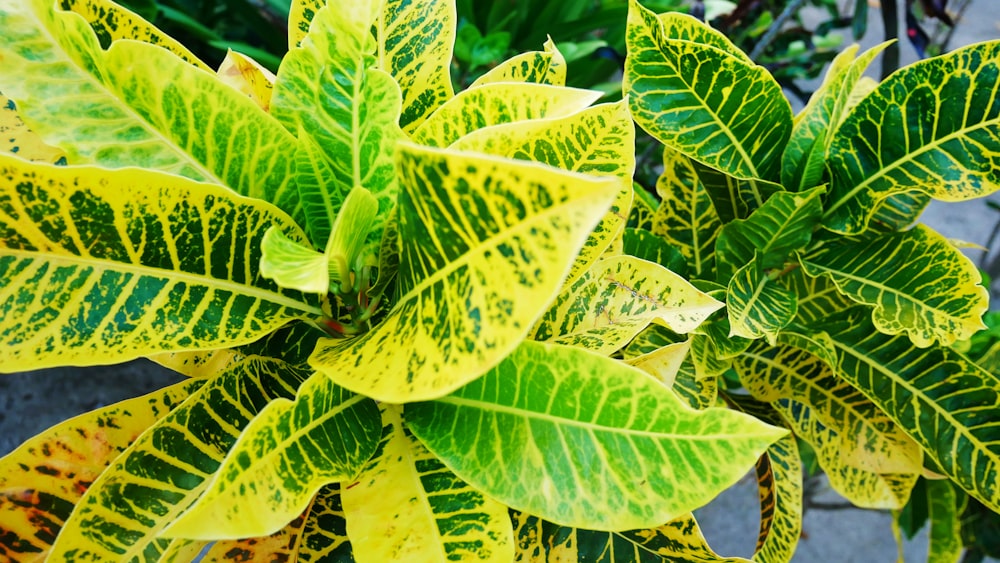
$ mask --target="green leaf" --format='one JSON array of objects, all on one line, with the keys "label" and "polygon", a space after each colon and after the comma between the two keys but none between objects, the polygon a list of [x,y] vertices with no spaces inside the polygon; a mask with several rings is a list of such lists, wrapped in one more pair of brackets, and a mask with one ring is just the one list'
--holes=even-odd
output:
[{"label": "green leaf", "polygon": [[818,325],[833,313],[843,311],[857,305],[854,301],[844,295],[827,276],[811,277],[805,274],[801,268],[796,268],[777,278],[777,281],[792,293],[796,295],[797,305],[796,321],[801,324],[808,325]]},{"label": "green leaf", "polygon": [[1000,402],[1000,378],[980,368],[949,348],[933,345],[925,349],[916,349],[904,335],[884,335],[862,316],[854,315],[842,323],[829,326],[830,335],[839,363],[835,368],[836,374],[863,393],[914,439],[957,485],[994,511],[1000,511],[1000,493],[994,476],[1000,471],[995,430],[998,426],[996,405]]},{"label": "green leaf", "polygon": [[805,272],[811,276],[827,275],[843,293],[855,301],[873,306],[872,317],[878,329],[888,334],[906,333],[918,347],[926,347],[936,340],[945,345],[971,337],[975,332],[985,327],[981,319],[988,307],[987,290],[980,285],[981,276],[973,263],[940,235],[921,224],[908,231],[856,240],[830,242],[800,257]]},{"label": "green leaf", "polygon": [[557,86],[564,86],[566,81],[566,61],[550,37],[545,43],[543,51],[536,51],[519,54],[499,64],[475,80],[469,88],[473,88],[489,83],[512,82],[550,84]]},{"label": "green leaf", "polygon": [[297,386],[306,378],[306,374],[278,361],[254,357],[235,365],[206,383],[186,401],[144,433],[94,482],[80,501],[53,546],[51,557],[55,560],[129,561],[143,559],[157,560],[164,553],[197,543],[188,541],[159,538],[158,534],[198,497],[249,420],[274,398],[293,396]]},{"label": "green leaf", "polygon": [[0,551],[8,561],[40,560],[46,556],[56,535],[83,494],[111,462],[134,441],[136,437],[180,404],[205,382],[193,379],[78,416],[63,422],[26,441],[15,450],[0,459],[0,541]]},{"label": "green leaf", "polygon": [[[300,387],[294,401],[282,398],[271,402],[245,428],[198,501],[161,533],[161,537],[177,537],[210,540],[232,539],[273,534],[306,509],[310,501],[324,485],[353,478],[376,450],[382,428],[376,403],[372,400],[346,391],[321,374],[315,374]],[[248,505],[255,506],[254,510],[245,510]]]},{"label": "green leaf", "polygon": [[756,179],[740,179],[729,175],[695,161],[691,161],[691,165],[696,175],[705,188],[722,223],[728,223],[736,219],[745,219],[764,204],[771,196],[785,190],[781,185],[764,180]]},{"label": "green leaf", "polygon": [[[682,365],[676,375],[671,390],[681,400],[692,408],[701,411],[717,405],[719,376],[707,376],[698,373],[699,369],[696,365],[692,352]],[[697,342],[699,335],[695,335],[693,342]],[[726,366],[728,370],[728,361]]]},{"label": "green leaf", "polygon": [[755,259],[736,272],[729,284],[726,305],[731,328],[730,335],[753,339],[764,337],[773,345],[779,331],[791,323],[796,314],[797,305],[796,296],[762,273],[759,262]]},{"label": "green leaf", "polygon": [[240,194],[269,201],[295,217],[298,213],[298,198],[292,179],[292,160],[287,149],[295,140],[271,116],[260,110],[252,100],[220,81],[215,75],[199,69],[159,46],[133,41],[118,41],[104,52],[86,21],[78,14],[56,10],[46,0],[6,3],[0,10],[0,28],[6,30],[0,40],[0,55],[4,61],[4,72],[0,77],[0,91],[17,101],[19,112],[45,141],[66,150],[68,160],[76,164],[90,163],[112,168],[139,166],[229,186]]},{"label": "green leaf", "polygon": [[894,73],[858,104],[835,133],[829,148],[830,191],[823,224],[838,233],[855,234],[864,230],[877,203],[888,196],[917,189],[937,199],[957,201],[990,194],[1000,186],[1000,136],[996,133],[1000,120],[1000,100],[996,91],[1000,79],[995,62],[1000,56],[1000,41],[973,45],[948,54],[919,62]]},{"label": "green leaf", "polygon": [[738,219],[722,227],[716,242],[716,260],[718,265],[720,281],[724,282],[733,273],[753,261],[755,255],[764,269],[783,267],[793,251],[804,248],[809,242],[822,213],[821,200],[824,188],[818,187],[801,193],[778,192],[746,219]]},{"label": "green leaf", "polygon": [[399,150],[401,261],[399,271],[399,298],[383,322],[360,337],[345,341],[322,339],[309,363],[348,389],[389,403],[437,398],[478,377],[514,349],[554,299],[576,253],[599,218],[603,216],[619,185],[615,178],[598,179],[533,163],[406,145]]},{"label": "green leaf", "polygon": [[719,557],[708,545],[697,523],[691,514],[684,515],[656,528],[615,532],[606,532],[566,527],[520,512],[512,511],[514,534],[517,549],[515,562],[556,561],[607,561],[641,563],[661,563],[667,561],[678,563],[748,563],[747,559]]},{"label": "green leaf", "polygon": [[322,488],[314,499],[300,539],[298,543],[298,561],[305,563],[331,561],[346,563],[354,563],[353,550],[347,534],[347,524],[341,499],[342,487],[338,484],[332,484]]},{"label": "green leaf", "polygon": [[280,287],[324,295],[330,291],[331,281],[330,263],[327,255],[312,249],[310,245],[297,242],[287,237],[278,228],[269,227],[261,241],[260,276],[274,280]]},{"label": "green leaf", "polygon": [[930,196],[919,191],[909,191],[895,194],[882,199],[879,203],[869,222],[869,228],[878,231],[898,231],[908,228],[916,222],[931,200]]},{"label": "green leaf", "polygon": [[264,230],[272,224],[302,241],[303,235],[287,216],[266,202],[242,197],[221,186],[201,184],[173,175],[138,169],[111,170],[95,167],[62,167],[30,162],[0,154],[0,318],[0,371],[15,371],[68,364],[85,365],[113,363],[165,351],[206,349],[250,343],[295,318],[317,318],[322,315],[317,298],[282,290],[256,272]]},{"label": "green leaf", "polygon": [[585,109],[601,97],[601,92],[541,84],[523,83],[492,83],[463,91],[444,104],[413,132],[412,137],[415,142],[436,147],[447,147],[464,136],[485,127],[536,119],[565,117]]},{"label": "green leaf", "polygon": [[946,480],[928,480],[926,484],[930,525],[928,563],[954,563],[961,560],[964,546],[961,535],[961,521],[956,492],[952,484]]},{"label": "green leaf", "polygon": [[506,507],[476,490],[454,475],[403,426],[400,406],[383,405],[382,414],[384,426],[377,452],[356,482],[342,490],[343,505],[353,549],[359,561],[402,561],[441,562],[472,559],[501,562],[512,561],[514,547],[511,524]]},{"label": "green leaf", "polygon": [[605,531],[653,527],[701,506],[742,476],[758,455],[784,432],[729,410],[695,411],[685,406],[662,384],[636,368],[579,348],[526,341],[489,373],[448,396],[435,401],[406,405],[406,419],[413,433],[455,473],[480,490],[515,509],[564,525]]},{"label": "green leaf", "polygon": [[626,228],[623,233],[623,253],[656,263],[681,276],[685,276],[687,272],[687,262],[678,249],[663,239],[644,229]]},{"label": "green leaf", "polygon": [[658,177],[656,189],[662,200],[652,219],[651,231],[679,249],[688,261],[689,267],[694,276],[706,275],[714,268],[716,238],[722,224],[703,183],[698,176],[693,161],[682,154],[669,148],[664,148],[664,172]]},{"label": "green leaf", "polygon": [[[314,15],[310,33],[298,47],[289,52],[279,69],[272,97],[272,112],[288,129],[300,137],[296,155],[296,174],[310,238],[316,248],[326,247],[341,203],[354,188],[365,187],[379,200],[379,211],[384,216],[395,202],[396,192],[393,158],[396,143],[404,136],[397,123],[403,99],[398,86],[387,72],[369,68],[375,61],[376,45],[370,31],[379,3],[367,0],[363,2],[332,2]],[[375,241],[380,240],[378,224],[369,229]]]},{"label": "green leaf", "polygon": [[659,141],[691,157],[737,178],[777,180],[781,153],[790,133],[792,122],[791,109],[778,84],[765,69],[736,54],[736,48],[692,17],[674,14],[668,23],[640,5],[636,0],[630,0],[626,38],[628,53],[625,64],[623,88],[637,123]]},{"label": "green leaf", "polygon": [[693,287],[681,277],[657,264],[629,256],[616,256],[599,261],[573,284],[565,287],[536,325],[534,339],[582,347],[603,354],[610,354],[624,346],[652,322],[662,324],[677,333],[691,332],[712,313],[722,307],[721,303]]}]

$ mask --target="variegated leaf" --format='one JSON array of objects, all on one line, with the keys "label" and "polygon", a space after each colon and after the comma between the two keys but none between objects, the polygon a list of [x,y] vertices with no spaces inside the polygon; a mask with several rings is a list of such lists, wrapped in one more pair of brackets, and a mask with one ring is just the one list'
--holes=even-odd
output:
[{"label": "variegated leaf", "polygon": [[656,189],[662,200],[653,216],[650,231],[663,237],[687,258],[690,271],[695,277],[706,275],[715,267],[715,250],[716,238],[722,224],[703,184],[698,176],[693,162],[683,154],[666,147],[663,152],[664,170],[658,179]]},{"label": "variegated leaf", "polygon": [[379,45],[378,67],[392,75],[403,93],[402,112],[398,121],[406,132],[411,133],[426,120],[428,116],[454,95],[450,72],[456,35],[457,19],[455,4],[450,0],[424,0],[417,2],[409,0],[385,0],[377,24],[377,33]]},{"label": "variegated leaf", "polygon": [[645,354],[626,360],[626,364],[636,367],[654,377],[669,388],[673,387],[676,376],[688,355],[690,347],[690,340],[666,345]]},{"label": "variegated leaf", "polygon": [[619,256],[601,260],[584,273],[577,281],[563,289],[535,327],[534,339],[582,347],[604,354],[610,354],[624,346],[652,322],[662,324],[677,333],[686,333],[691,331],[724,305],[697,289],[681,277],[657,264],[629,256]]},{"label": "variegated leaf", "polygon": [[919,191],[912,191],[898,193],[887,197],[880,201],[869,223],[869,229],[879,231],[899,231],[908,228],[917,221],[931,200],[931,196]]},{"label": "variegated leaf", "polygon": [[[324,485],[353,478],[375,451],[382,429],[377,405],[371,399],[351,393],[336,385],[325,375],[316,373],[301,386],[294,400],[278,399],[268,404],[243,431],[198,501],[161,533],[161,537],[178,537],[209,540],[233,539],[274,534],[307,508],[311,500]],[[256,510],[245,510],[249,502]]]},{"label": "variegated leaf", "polygon": [[0,79],[0,90],[16,101],[22,117],[47,142],[66,150],[68,160],[75,164],[91,163],[113,168],[140,166],[225,185],[242,194],[274,203],[295,218],[299,215],[298,198],[291,173],[293,162],[287,147],[294,141],[273,118],[259,109],[254,102],[220,81],[214,74],[201,70],[159,46],[133,41],[119,41],[103,52],[93,32],[81,15],[56,9],[46,0],[31,0],[0,5],[0,55],[5,63]]},{"label": "variegated leaf", "polygon": [[[450,395],[434,401],[406,405],[408,427],[453,471],[476,488],[514,508],[566,526],[608,531],[652,527],[700,507],[742,476],[760,453],[784,432],[730,410],[693,411],[680,401],[665,386],[637,368],[580,348],[526,341],[488,373]],[[702,439],[710,431],[712,440]]]},{"label": "variegated leaf", "polygon": [[748,264],[737,271],[730,282],[727,293],[726,307],[731,328],[730,335],[753,339],[764,337],[773,345],[779,331],[791,323],[797,312],[796,295],[762,273],[757,257]]},{"label": "variegated leaf", "polygon": [[658,264],[679,275],[683,276],[687,275],[687,263],[685,258],[676,247],[672,245],[664,239],[655,235],[649,231],[641,229],[626,228],[623,233],[623,253],[632,256]]},{"label": "variegated leaf", "polygon": [[320,490],[313,502],[298,544],[298,561],[305,563],[333,561],[341,563],[354,563],[352,546],[347,535],[347,523],[342,504],[340,484],[330,484]]},{"label": "variegated leaf", "polygon": [[962,534],[962,516],[956,492],[953,485],[947,480],[926,480],[929,528],[929,544],[928,563],[956,563],[962,560],[964,545]]},{"label": "variegated leaf", "polygon": [[674,379],[672,392],[691,408],[698,410],[704,410],[717,405],[718,397],[718,376],[705,376],[699,374],[692,353],[689,352],[688,358],[682,364]]},{"label": "variegated leaf", "polygon": [[161,353],[147,356],[148,359],[164,367],[186,376],[196,378],[206,378],[211,377],[223,371],[233,364],[244,359],[245,355],[235,349],[217,349],[205,351],[182,351]]},{"label": "variegated leaf", "polygon": [[80,501],[52,548],[52,560],[105,561],[133,561],[156,560],[163,554],[193,543],[187,540],[171,540],[158,537],[159,532],[196,500],[245,426],[270,401],[279,397],[290,397],[307,375],[279,361],[253,357],[247,359],[207,382],[187,400],[143,434],[97,479]]},{"label": "variegated leaf", "polygon": [[[668,24],[634,0],[630,0],[626,40],[628,49],[622,86],[637,123],[659,141],[710,166],[738,178],[777,180],[781,153],[791,130],[791,109],[778,84],[765,69],[734,53],[735,49],[720,35],[709,32],[704,25],[692,17],[678,15]],[[679,30],[692,27],[685,36]]]},{"label": "variegated leaf", "polygon": [[404,427],[399,406],[383,405],[382,414],[385,427],[376,453],[356,482],[341,491],[348,532],[356,557],[362,561],[400,561],[443,562],[470,559],[501,562],[511,561],[514,550],[511,523],[505,506],[473,488],[451,472]]},{"label": "variegated leaf", "polygon": [[234,51],[229,50],[217,72],[220,79],[251,99],[266,113],[270,110],[271,99],[276,76],[263,66],[248,56]]},{"label": "variegated leaf", "polygon": [[517,549],[515,559],[519,563],[540,563],[560,561],[583,561],[602,563],[748,563],[747,559],[719,557],[708,545],[697,523],[691,514],[684,515],[656,528],[618,532],[605,532],[566,527],[520,512],[512,511],[514,534]]},{"label": "variegated leaf", "polygon": [[819,326],[831,313],[843,311],[857,304],[841,292],[827,276],[811,277],[805,274],[801,268],[796,268],[777,278],[778,282],[796,296],[797,310],[796,321],[802,324]]},{"label": "variegated leaf", "polygon": [[288,45],[289,51],[299,46],[308,33],[310,28],[311,22],[317,12],[326,5],[326,0],[290,0],[289,5],[288,32]]},{"label": "variegated leaf", "polygon": [[653,216],[659,204],[659,200],[642,186],[633,181],[633,205],[628,217],[627,228],[631,228],[640,229],[652,232],[653,228]]},{"label": "variegated leaf", "polygon": [[439,397],[478,377],[514,349],[553,300],[576,254],[597,221],[605,214],[618,186],[616,178],[598,179],[537,164],[405,144],[399,151],[398,169],[401,181],[399,234],[402,246],[398,280],[400,297],[386,318],[371,331],[348,341],[321,340],[309,363],[348,389],[387,402],[405,402]]},{"label": "variegated leaf", "polygon": [[729,175],[693,160],[691,164],[696,175],[705,188],[721,221],[725,224],[737,219],[745,219],[764,204],[771,196],[785,190],[781,185],[761,179],[740,179]]},{"label": "variegated leaf", "polygon": [[438,108],[426,121],[411,134],[415,142],[436,147],[446,147],[468,134],[485,127],[534,119],[565,117],[587,108],[601,97],[600,92],[544,84],[520,83],[494,83],[463,91]]},{"label": "variegated leaf", "polygon": [[918,62],[890,76],[858,104],[835,132],[830,144],[828,165],[831,173],[830,193],[823,220],[824,226],[839,233],[856,234],[864,230],[877,203],[888,196],[917,189],[937,199],[956,201],[986,195],[1000,188],[1000,75],[997,61],[1000,57],[1000,41],[973,45],[942,56]]},{"label": "variegated leaf", "polygon": [[186,381],[137,398],[131,399],[78,416],[61,423],[30,439],[0,460],[0,558],[13,563],[44,560],[52,543],[78,501],[109,464],[149,427],[176,407],[202,385],[203,381]]},{"label": "variegated leaf", "polygon": [[266,227],[274,225],[302,240],[301,230],[283,213],[265,202],[242,197],[221,186],[201,184],[172,175],[138,169],[111,170],[94,167],[69,167],[35,163],[0,154],[0,295],[0,315],[5,319],[0,330],[0,372],[59,365],[105,364],[167,351],[207,349],[249,343],[295,318],[322,317],[318,299],[282,290],[257,274],[261,238]]},{"label": "variegated leaf", "polygon": [[985,326],[980,319],[988,307],[988,291],[980,285],[982,278],[974,264],[943,237],[926,226],[918,225],[909,231],[869,237],[861,240],[850,239],[828,243],[800,257],[803,269],[811,276],[827,275],[843,293],[855,301],[873,306],[872,318],[879,330],[888,334],[907,334],[918,347],[926,347],[936,340],[945,345],[967,338]]},{"label": "variegated leaf", "polygon": [[18,114],[15,102],[0,93],[0,152],[10,153],[27,160],[47,162],[55,164],[66,164],[66,157],[64,151],[45,143],[40,136],[29,129]]},{"label": "variegated leaf", "polygon": [[638,334],[622,351],[622,355],[626,362],[653,352],[663,347],[673,344],[687,342],[690,337],[683,335],[679,335],[660,325],[652,324]]},{"label": "variegated leaf", "polygon": [[550,37],[544,44],[544,50],[519,54],[499,64],[475,80],[469,87],[473,88],[489,83],[506,82],[535,83],[564,86],[566,82],[566,61]]},{"label": "variegated leaf", "polygon": [[251,561],[268,561],[277,562],[298,560],[298,548],[305,523],[305,515],[301,515],[276,532],[264,537],[254,537],[213,542],[197,563],[241,563]]}]

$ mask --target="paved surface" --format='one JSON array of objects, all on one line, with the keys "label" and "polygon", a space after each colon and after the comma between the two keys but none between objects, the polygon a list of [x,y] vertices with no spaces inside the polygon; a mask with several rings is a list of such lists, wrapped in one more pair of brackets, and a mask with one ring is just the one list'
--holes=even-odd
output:
[{"label": "paved surface", "polygon": [[[141,361],[122,366],[54,369],[0,377],[0,454],[9,451],[28,437],[67,417],[146,392],[179,380],[152,363]],[[803,535],[794,562],[831,562],[888,563],[897,560],[897,550],[891,531],[891,518],[887,513],[861,510],[809,510],[805,516]],[[756,538],[758,509],[754,482],[748,478],[697,513],[705,533],[714,549],[722,555],[750,556]],[[1000,214],[990,209],[980,200],[957,204],[932,204],[923,220],[949,237],[984,245]],[[976,0],[960,22],[952,43],[953,47],[999,37],[997,0]],[[905,545],[907,562],[926,560],[926,536]],[[882,39],[875,34],[881,29],[877,10],[873,10],[871,32],[863,43],[869,47]],[[900,54],[904,62],[915,60],[916,56],[909,44],[903,41]],[[836,494],[828,491],[816,499],[838,503]],[[969,255],[978,260],[983,252],[974,250]]]}]

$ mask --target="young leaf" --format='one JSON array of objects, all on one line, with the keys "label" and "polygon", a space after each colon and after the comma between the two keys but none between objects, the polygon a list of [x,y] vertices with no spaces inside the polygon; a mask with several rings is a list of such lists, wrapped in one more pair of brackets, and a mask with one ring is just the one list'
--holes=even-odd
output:
[{"label": "young leaf", "polygon": [[303,292],[324,295],[330,291],[331,281],[331,273],[328,255],[312,249],[310,245],[299,243],[287,237],[278,228],[270,227],[265,233],[261,243],[260,276],[274,280],[280,287],[298,290]]},{"label": "young leaf", "polygon": [[348,532],[357,559],[361,561],[399,561],[444,562],[471,559],[500,562],[512,561],[514,547],[510,520],[505,506],[474,489],[452,473],[403,426],[400,406],[382,405],[384,428],[377,452],[356,482],[341,491]]},{"label": "young leaf", "polygon": [[796,296],[762,273],[759,261],[755,259],[735,273],[728,287],[726,305],[731,328],[730,335],[753,339],[764,337],[773,345],[779,331],[788,325],[795,318],[797,305]]},{"label": "young leaf", "polygon": [[348,341],[322,339],[309,362],[348,389],[389,403],[431,399],[444,395],[484,373],[517,346],[555,297],[578,249],[606,210],[617,189],[617,180],[593,178],[531,163],[409,145],[400,148],[398,166],[401,184],[399,233],[402,246],[398,281],[400,297],[386,318],[371,331]]},{"label": "young leaf", "polygon": [[67,420],[30,439],[0,460],[0,546],[0,554],[8,561],[33,561],[45,558],[60,529],[83,494],[113,460],[149,427],[176,407],[205,382],[192,379],[143,396],[118,403]]},{"label": "young leaf", "polygon": [[0,343],[0,370],[12,371],[73,363],[77,365],[123,361],[158,352],[214,348],[250,343],[292,319],[322,316],[318,299],[282,290],[256,273],[263,231],[272,224],[302,241],[301,231],[285,214],[265,202],[241,197],[221,186],[201,184],[172,175],[137,169],[110,170],[96,167],[62,167],[30,162],[0,154],[0,196],[6,202],[0,212],[0,257],[5,265],[0,272]]},{"label": "young leaf", "polygon": [[566,526],[608,531],[653,527],[701,506],[742,476],[758,455],[784,432],[741,414],[726,410],[694,411],[679,401],[665,386],[636,368],[583,349],[526,341],[483,377],[436,401],[406,405],[408,427],[453,471],[476,488],[514,508]]},{"label": "young leaf", "polygon": [[263,66],[248,56],[234,51],[229,50],[217,72],[218,77],[224,82],[250,98],[265,112],[269,112],[272,94],[276,76]]},{"label": "young leaf", "polygon": [[723,304],[692,286],[684,279],[659,265],[630,256],[616,256],[599,261],[571,285],[564,287],[551,306],[536,325],[534,339],[582,347],[603,354],[610,354],[624,346],[652,322],[657,322],[678,333],[691,332]]},{"label": "young leaf", "polygon": [[851,239],[827,243],[799,258],[803,268],[809,276],[827,275],[845,295],[858,302],[874,306],[872,317],[878,329],[888,334],[906,333],[918,347],[926,347],[936,340],[945,345],[971,337],[973,333],[985,327],[981,319],[988,306],[987,290],[980,285],[982,278],[974,264],[939,234],[921,224],[908,231],[856,240]]},{"label": "young leaf", "polygon": [[[306,509],[310,501],[325,484],[353,478],[375,451],[382,429],[377,405],[371,399],[351,393],[337,386],[322,374],[315,374],[300,387],[294,400],[278,399],[268,404],[243,431],[198,501],[161,533],[161,537],[178,537],[209,540],[235,539],[273,534]],[[245,510],[249,503],[256,510]]]},{"label": "young leaf", "polygon": [[1000,121],[1000,98],[997,87],[1000,80],[995,62],[1000,56],[1000,42],[975,44],[942,56],[922,61],[894,73],[858,104],[835,133],[830,145],[829,168],[832,176],[829,196],[823,220],[824,226],[839,233],[856,234],[864,230],[877,203],[888,196],[917,189],[937,199],[957,201],[990,194],[1000,186],[1000,137],[995,133]]},{"label": "young leaf", "polygon": [[501,63],[478,78],[469,86],[472,88],[490,83],[507,82],[550,84],[556,86],[565,86],[566,78],[566,61],[550,37],[545,43],[543,51],[536,51],[519,54]]},{"label": "young leaf", "polygon": [[676,377],[689,353],[690,347],[690,340],[682,342],[669,344],[642,355],[626,360],[626,364],[636,367],[654,377],[669,388],[673,387]]},{"label": "young leaf", "polygon": [[690,17],[673,16],[669,25],[634,0],[630,0],[626,38],[628,49],[622,86],[637,123],[665,145],[737,178],[777,180],[781,153],[790,133],[792,122],[791,109],[778,84],[765,69],[733,53],[735,47],[722,48],[725,40],[703,29],[705,25]]},{"label": "young leaf", "polygon": [[144,557],[156,560],[166,552],[184,548],[194,542],[161,538],[157,535],[199,496],[242,430],[267,403],[278,397],[290,397],[307,375],[281,362],[256,357],[245,360],[207,382],[185,402],[145,432],[93,483],[79,503],[54,544],[51,556],[54,560],[130,561],[134,557]]}]

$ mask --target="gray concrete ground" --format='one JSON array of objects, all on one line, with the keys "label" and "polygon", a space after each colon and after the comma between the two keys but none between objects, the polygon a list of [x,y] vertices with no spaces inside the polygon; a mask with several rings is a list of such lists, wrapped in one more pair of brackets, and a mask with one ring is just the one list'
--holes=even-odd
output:
[{"label": "gray concrete ground", "polygon": [[[10,451],[30,436],[68,417],[176,382],[178,377],[150,362],[140,361],[120,366],[51,369],[0,377],[0,454]],[[827,562],[889,563],[897,560],[897,549],[891,530],[891,516],[884,512],[852,509],[835,511],[814,509],[805,514],[803,532],[794,561],[798,563]],[[713,548],[722,555],[747,557],[752,553],[758,525],[756,486],[749,476],[697,513],[705,534]],[[1000,217],[999,213],[988,208],[982,200],[954,204],[932,203],[922,220],[949,237],[985,245],[992,229]],[[975,0],[958,26],[951,47],[1000,38],[1000,4],[995,0]],[[927,559],[926,534],[921,534],[914,541],[905,543],[906,561],[915,562]],[[878,10],[873,8],[871,31],[862,46],[870,46],[881,41]],[[903,63],[915,60],[917,55],[905,40],[900,46]],[[842,502],[837,494],[827,489],[815,499],[830,502]],[[982,251],[970,251],[970,257],[979,261]],[[990,196],[1000,204],[1000,195]]]}]

